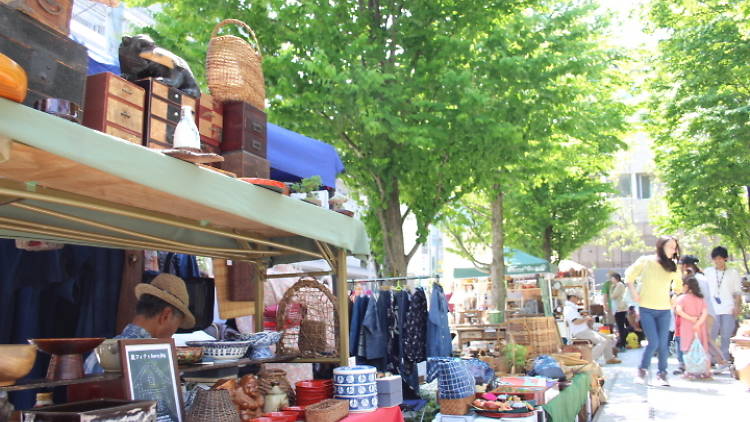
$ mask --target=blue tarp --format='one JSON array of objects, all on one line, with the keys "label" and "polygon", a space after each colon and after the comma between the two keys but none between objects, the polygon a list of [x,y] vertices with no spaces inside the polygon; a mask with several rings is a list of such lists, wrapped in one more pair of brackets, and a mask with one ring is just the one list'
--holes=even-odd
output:
[{"label": "blue tarp", "polygon": [[305,136],[271,123],[268,123],[267,129],[268,143],[267,157],[270,162],[272,179],[282,181],[297,181],[302,178],[306,178],[318,175],[322,178],[324,186],[335,187],[336,176],[344,171],[344,167],[335,148],[327,143]]}]

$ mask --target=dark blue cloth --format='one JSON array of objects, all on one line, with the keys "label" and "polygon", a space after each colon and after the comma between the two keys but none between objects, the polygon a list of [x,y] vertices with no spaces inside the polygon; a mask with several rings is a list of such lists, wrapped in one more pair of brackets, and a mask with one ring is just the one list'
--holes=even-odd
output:
[{"label": "dark blue cloth", "polygon": [[[124,253],[120,250],[75,246],[66,246],[60,250],[41,252],[30,252],[17,249],[13,240],[0,240],[0,266],[3,270],[0,276],[0,344],[25,343],[31,338],[60,337],[114,337]],[[27,409],[33,405],[35,391],[11,393],[11,399],[18,409]],[[48,363],[48,356],[40,353],[29,378],[44,378]]]},{"label": "dark blue cloth", "polygon": [[349,338],[350,356],[358,356],[358,351],[359,339],[366,310],[368,301],[367,296],[360,296],[356,298],[353,308],[351,319]]},{"label": "dark blue cloth", "polygon": [[344,166],[335,148],[327,143],[302,135],[269,122],[267,126],[268,149],[267,155],[274,178],[278,177],[282,181],[297,181],[295,180],[284,180],[283,176],[288,175],[299,179],[312,177],[317,175],[321,177],[324,185],[335,189],[335,181],[337,176],[344,171]]},{"label": "dark blue cloth", "polygon": [[671,310],[656,310],[648,308],[640,307],[640,323],[648,341],[647,347],[644,350],[640,367],[642,369],[648,370],[650,366],[651,360],[656,351],[658,355],[658,371],[662,373],[666,373],[668,367],[669,345],[669,330],[671,323]]},{"label": "dark blue cloth", "polygon": [[530,376],[541,376],[547,378],[560,380],[565,378],[565,376],[560,365],[555,359],[548,355],[541,355],[536,357],[534,361],[532,370],[527,374]]},{"label": "dark blue cloth", "polygon": [[89,57],[88,60],[88,75],[91,75],[104,72],[110,72],[116,75],[120,75],[121,71],[119,64],[115,65],[109,65],[101,63]]},{"label": "dark blue cloth", "polygon": [[405,323],[411,304],[411,298],[409,293],[405,291],[400,291],[395,294],[395,299],[397,307],[397,316],[398,344],[397,351],[398,359],[397,364],[398,372],[402,377],[404,384],[408,389],[403,392],[405,397],[418,395],[419,388],[418,371],[409,371],[405,364],[406,356],[403,334],[405,331]]},{"label": "dark blue cloth", "polygon": [[444,294],[443,289],[439,284],[434,283],[431,296],[427,327],[427,357],[448,357],[452,355],[452,342],[448,320],[448,304]]},{"label": "dark blue cloth", "polygon": [[377,303],[374,298],[370,298],[368,302],[366,312],[363,321],[363,327],[365,331],[365,342],[366,348],[365,359],[380,359],[386,356],[386,333],[384,328],[381,324],[381,320],[379,316]]},{"label": "dark blue cloth", "polygon": [[491,382],[495,377],[495,373],[493,369],[485,362],[475,358],[470,359],[465,359],[465,363],[467,364],[470,371],[472,375],[475,379],[477,384],[487,384]]}]

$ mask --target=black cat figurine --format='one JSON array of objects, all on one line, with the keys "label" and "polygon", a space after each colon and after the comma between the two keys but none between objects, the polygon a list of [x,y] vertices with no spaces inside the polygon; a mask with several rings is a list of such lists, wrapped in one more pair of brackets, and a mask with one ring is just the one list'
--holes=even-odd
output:
[{"label": "black cat figurine", "polygon": [[125,35],[119,48],[119,57],[122,77],[130,81],[151,77],[180,90],[191,96],[200,97],[200,90],[186,61],[168,50],[156,46],[152,38],[144,33],[130,37]]}]

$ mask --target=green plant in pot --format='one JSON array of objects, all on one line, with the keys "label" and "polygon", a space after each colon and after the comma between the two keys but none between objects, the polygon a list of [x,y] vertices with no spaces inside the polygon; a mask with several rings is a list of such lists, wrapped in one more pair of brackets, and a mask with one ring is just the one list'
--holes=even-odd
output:
[{"label": "green plant in pot", "polygon": [[517,366],[520,369],[525,367],[526,362],[528,355],[528,350],[525,346],[513,343],[510,343],[505,346],[504,351],[504,356],[508,367],[511,368],[511,374],[516,374],[516,370]]},{"label": "green plant in pot", "polygon": [[316,205],[321,206],[321,202],[314,193],[315,191],[319,190],[322,183],[322,178],[318,175],[303,179],[298,183],[293,183],[290,188],[296,193],[300,193],[305,194],[304,200],[311,203]]}]

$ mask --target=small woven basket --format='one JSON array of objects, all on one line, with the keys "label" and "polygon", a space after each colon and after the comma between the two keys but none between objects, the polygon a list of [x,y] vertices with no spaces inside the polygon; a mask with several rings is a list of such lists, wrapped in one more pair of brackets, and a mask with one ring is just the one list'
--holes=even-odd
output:
[{"label": "small woven basket", "polygon": [[306,407],[305,412],[305,422],[336,422],[348,416],[349,410],[349,401],[347,400],[328,399]]},{"label": "small woven basket", "polygon": [[199,390],[189,411],[186,418],[187,422],[240,422],[241,420],[238,412],[231,399],[229,391],[225,390]]},{"label": "small woven basket", "polygon": [[298,345],[300,352],[303,356],[318,355],[326,352],[326,321],[304,320],[301,323],[298,341]]},{"label": "small woven basket", "polygon": [[474,399],[474,396],[464,397],[466,398],[454,399],[439,399],[438,401],[440,408],[440,413],[444,415],[465,415],[469,413],[470,405]]},{"label": "small woven basket", "polygon": [[[265,109],[265,93],[264,78],[262,68],[262,57],[259,44],[254,31],[242,21],[234,19],[226,19],[216,25],[212,32],[207,51],[206,64],[206,72],[207,82],[211,95],[220,102],[233,101],[243,101],[261,110]],[[233,35],[217,35],[219,30],[224,26],[230,24],[240,25],[251,35],[255,44],[255,48],[245,40]]]}]

